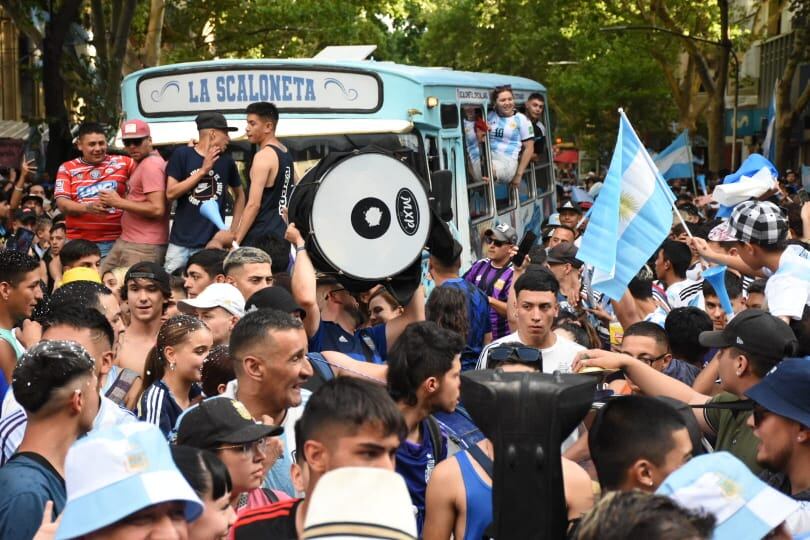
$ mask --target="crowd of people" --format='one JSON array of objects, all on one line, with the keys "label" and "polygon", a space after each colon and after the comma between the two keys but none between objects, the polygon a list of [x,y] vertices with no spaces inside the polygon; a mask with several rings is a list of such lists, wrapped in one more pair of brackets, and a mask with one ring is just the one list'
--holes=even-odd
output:
[{"label": "crowd of people", "polygon": [[[461,245],[430,252],[425,278],[433,283],[428,298],[421,286],[406,300],[380,285],[362,293],[350,292],[339,276],[317,272],[302,233],[286,220],[286,205],[296,180],[291,152],[274,136],[280,115],[270,102],[247,107],[247,137],[256,147],[245,189],[233,158],[226,152],[231,128],[223,114],[204,113],[197,116],[198,139],[163,158],[152,146],[148,123],[126,120],[120,128],[127,155],[110,154],[102,126],[85,122],[77,132],[78,157],[60,166],[52,193],[35,182],[32,163],[24,161],[5,191],[6,247],[0,253],[0,537],[5,539],[130,538],[373,538],[477,539],[492,537],[494,443],[478,430],[463,404],[462,373],[490,369],[508,373],[576,373],[593,382],[597,404],[560,444],[563,489],[569,536],[580,539],[792,538],[810,532],[810,339],[810,205],[799,202],[799,187],[789,178],[764,196],[740,203],[722,220],[712,199],[678,189],[673,230],[616,301],[590,287],[591,270],[576,257],[588,222],[585,205],[562,197],[524,261],[515,261],[519,233],[507,222],[498,223],[483,233],[484,257],[463,269]],[[473,119],[473,135],[501,138],[513,159],[493,162],[494,181],[516,185],[532,156],[532,141],[543,139],[542,101],[517,114],[510,88],[495,89],[491,117]],[[223,230],[199,210],[210,200],[233,220]],[[728,268],[719,285],[702,274],[721,263]],[[531,414],[548,420],[557,412],[539,409]]]}]

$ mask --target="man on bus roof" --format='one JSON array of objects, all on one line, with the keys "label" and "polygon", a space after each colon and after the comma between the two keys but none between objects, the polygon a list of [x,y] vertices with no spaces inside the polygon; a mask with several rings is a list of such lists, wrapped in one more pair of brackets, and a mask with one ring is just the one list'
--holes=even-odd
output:
[{"label": "man on bus roof", "polygon": [[249,141],[259,147],[252,161],[249,176],[249,190],[246,206],[236,232],[236,242],[242,245],[255,247],[267,237],[272,236],[283,240],[286,230],[286,224],[282,215],[287,203],[294,181],[293,157],[288,150],[276,137],[279,114],[277,107],[270,102],[258,102],[248,105],[246,134]]},{"label": "man on bus roof", "polygon": [[[195,120],[199,134],[198,141],[193,147],[185,146],[178,147],[172,154],[165,170],[168,177],[166,195],[170,202],[176,200],[177,204],[165,259],[165,269],[170,273],[177,269],[185,266],[190,256],[204,248],[214,238],[219,244],[231,244],[242,215],[245,203],[245,194],[235,162],[225,151],[230,140],[229,133],[237,128],[229,127],[223,114],[215,112],[205,112],[198,115]],[[230,231],[217,231],[217,226],[200,213],[200,205],[207,200],[215,200],[221,215],[224,215],[228,187],[234,194],[233,220]]]}]

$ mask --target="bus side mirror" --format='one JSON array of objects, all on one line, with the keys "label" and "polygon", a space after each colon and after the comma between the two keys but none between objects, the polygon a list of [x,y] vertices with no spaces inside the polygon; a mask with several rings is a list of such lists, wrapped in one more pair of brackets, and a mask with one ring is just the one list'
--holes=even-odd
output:
[{"label": "bus side mirror", "polygon": [[452,191],[453,176],[451,170],[438,170],[431,173],[431,187],[430,200],[431,204],[442,219],[447,222],[453,219]]}]

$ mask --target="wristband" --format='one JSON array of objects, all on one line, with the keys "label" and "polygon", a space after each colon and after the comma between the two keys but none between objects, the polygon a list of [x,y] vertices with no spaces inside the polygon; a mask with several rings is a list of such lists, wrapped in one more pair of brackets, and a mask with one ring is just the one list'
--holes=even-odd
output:
[{"label": "wristband", "polygon": [[296,247],[295,252],[298,253],[299,253],[306,250],[306,246],[304,245],[302,246],[300,246]]},{"label": "wristband", "polygon": [[25,191],[23,190],[25,189],[16,186],[15,185],[13,189],[16,191],[21,192]]}]

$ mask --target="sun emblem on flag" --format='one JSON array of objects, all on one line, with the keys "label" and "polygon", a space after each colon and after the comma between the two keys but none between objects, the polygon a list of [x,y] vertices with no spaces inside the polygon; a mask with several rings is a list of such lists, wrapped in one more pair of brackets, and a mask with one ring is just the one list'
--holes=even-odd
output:
[{"label": "sun emblem on flag", "polygon": [[629,192],[622,191],[620,195],[619,208],[619,217],[622,222],[629,221],[639,210],[639,204]]}]

